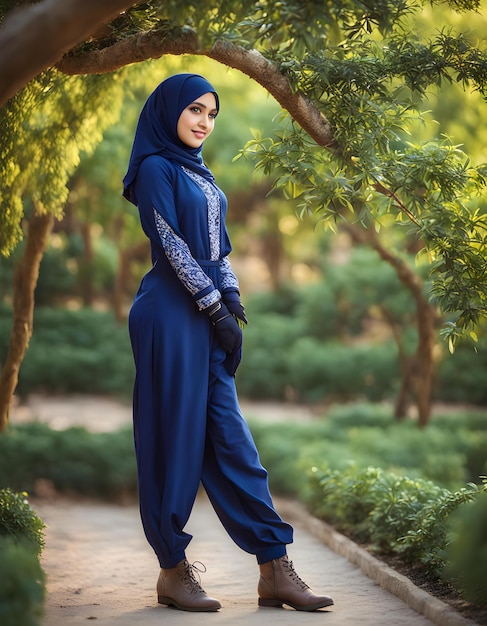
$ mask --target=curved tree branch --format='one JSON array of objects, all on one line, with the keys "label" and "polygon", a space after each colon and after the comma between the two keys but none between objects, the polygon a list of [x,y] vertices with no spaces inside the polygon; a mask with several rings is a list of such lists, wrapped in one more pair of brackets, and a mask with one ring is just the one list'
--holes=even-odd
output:
[{"label": "curved tree branch", "polygon": [[[329,122],[312,102],[292,90],[286,77],[280,73],[275,65],[256,50],[248,50],[242,47],[222,41],[217,41],[211,49],[202,49],[199,45],[196,32],[186,27],[170,30],[156,29],[127,38],[103,49],[61,56],[78,44],[87,40],[99,27],[136,2],[125,0],[43,0],[35,4],[17,9],[8,14],[0,29],[0,106],[17,92],[31,79],[43,70],[54,65],[64,74],[89,74],[110,72],[126,65],[169,54],[177,55],[184,54],[205,55],[233,68],[238,69],[264,87],[318,145],[339,152],[340,148],[335,139]],[[405,207],[393,192],[379,184],[374,187],[378,192],[393,198],[403,212]],[[417,223],[412,214],[406,211],[410,219]]]},{"label": "curved tree branch", "polygon": [[156,59],[168,54],[176,55],[189,54],[203,54],[199,46],[197,34],[194,30],[184,28],[170,34],[166,31],[161,31],[157,29],[143,32],[123,39],[107,47],[78,54],[66,55],[56,63],[57,69],[63,73],[72,75],[81,74],[98,74],[111,72],[130,64],[144,61],[148,59]]},{"label": "curved tree branch", "polygon": [[179,55],[183,54],[204,55],[242,72],[263,86],[291,116],[310,136],[319,145],[329,148],[337,148],[330,125],[314,104],[299,94],[293,92],[286,77],[280,73],[275,65],[256,50],[248,50],[240,46],[219,41],[210,49],[200,49],[196,32],[189,29],[182,29],[177,36],[169,36],[156,30],[139,34],[120,41],[104,49],[91,51],[80,55],[66,56],[57,63],[56,67],[62,72],[67,74],[104,73],[113,71],[131,63],[144,61],[150,58],[159,58],[166,54]]},{"label": "curved tree branch", "polygon": [[333,135],[330,123],[320,112],[313,103],[299,94],[293,92],[286,77],[278,71],[277,67],[256,50],[249,50],[230,44],[218,41],[206,55],[230,67],[240,70],[264,87],[291,116],[310,136],[319,145],[333,149],[338,147]]},{"label": "curved tree branch", "polygon": [[52,66],[67,51],[79,43],[86,40],[99,26],[105,23],[136,2],[127,0],[111,0],[104,2],[97,0],[44,0],[35,4],[17,9],[8,14],[0,29],[0,49],[2,53],[0,59],[0,106],[17,93],[26,83],[42,71]]}]

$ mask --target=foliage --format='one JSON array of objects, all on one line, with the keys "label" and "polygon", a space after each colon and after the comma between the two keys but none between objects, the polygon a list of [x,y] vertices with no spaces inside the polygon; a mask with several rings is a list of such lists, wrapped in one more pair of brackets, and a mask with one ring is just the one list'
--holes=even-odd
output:
[{"label": "foliage", "polygon": [[[257,167],[267,174],[276,175],[275,186],[289,197],[300,198],[300,211],[318,213],[330,229],[345,216],[345,209],[352,213],[351,219],[377,229],[382,222],[402,224],[409,223],[409,231],[426,245],[433,278],[432,293],[444,312],[455,318],[443,331],[452,345],[459,334],[476,326],[486,313],[487,292],[484,284],[487,234],[485,214],[485,165],[472,166],[467,155],[448,139],[435,138],[427,142],[415,142],[407,136],[417,124],[420,101],[429,90],[453,79],[473,86],[485,94],[487,55],[471,44],[465,36],[445,29],[426,41],[420,40],[416,26],[423,19],[417,3],[402,3],[392,8],[385,2],[375,13],[352,14],[348,2],[346,8],[333,14],[334,26],[343,37],[329,40],[325,48],[316,46],[325,22],[331,30],[330,15],[309,26],[309,45],[301,50],[297,33],[269,52],[296,90],[317,104],[331,124],[339,150],[339,156],[314,144],[304,132],[291,122],[271,139],[258,134],[247,145],[245,153],[257,159]],[[466,3],[461,9],[473,8]]]},{"label": "foliage", "polygon": [[472,405],[487,406],[487,387],[482,383],[487,367],[487,344],[485,334],[485,328],[481,330],[474,351],[471,345],[464,343],[459,344],[455,350],[454,354],[441,360],[438,369],[436,396],[444,402],[453,403],[466,403]]},{"label": "foliage", "polygon": [[[387,407],[358,404],[330,409],[326,418],[307,423],[266,423],[252,415],[247,415],[264,465],[272,470],[269,477],[272,489],[279,492],[306,495],[306,473],[310,466],[326,464],[334,470],[345,471],[351,463],[359,467],[376,466],[415,478],[429,479],[445,488],[458,489],[469,480],[476,481],[487,468],[485,437],[486,418],[484,414],[458,415],[439,417],[425,431],[420,431],[412,424],[396,424]],[[9,486],[19,491],[35,492],[39,478],[53,485],[58,491],[91,495],[114,499],[136,493],[136,476],[132,434],[129,428],[112,433],[90,433],[78,427],[60,431],[51,430],[46,425],[36,423],[28,425],[11,426],[0,439],[0,487]]]},{"label": "foliage", "polygon": [[[466,0],[429,3],[418,0],[395,2],[384,0],[373,5],[352,0],[324,5],[297,0],[277,3],[263,2],[186,3],[151,0],[126,10],[105,29],[105,33],[70,52],[80,57],[92,50],[106,49],[139,33],[157,32],[163,40],[175,41],[191,32],[199,38],[199,54],[212,56],[212,46],[219,43],[258,51],[289,80],[292,90],[308,98],[328,119],[336,143],[327,152],[294,124],[282,125],[273,139],[257,135],[248,147],[262,170],[275,176],[275,187],[300,200],[302,211],[317,212],[328,228],[344,218],[346,208],[354,214],[350,219],[374,227],[408,224],[409,238],[421,239],[427,249],[427,263],[433,274],[432,296],[452,318],[443,333],[453,345],[458,335],[474,329],[486,311],[485,266],[486,223],[485,218],[485,165],[475,165],[453,141],[440,137],[416,141],[420,108],[432,92],[454,82],[485,96],[487,80],[487,58],[481,42],[476,47],[464,33],[448,27],[448,10],[459,12],[477,11],[480,0]],[[36,195],[46,209],[59,215],[66,193],[64,185],[78,158],[77,144],[71,140],[79,132],[90,151],[96,134],[90,130],[110,123],[104,105],[109,93],[113,117],[119,114],[121,73],[106,77],[63,78],[47,71],[3,109],[5,189],[2,218],[5,222],[3,251],[8,254],[20,237],[18,216],[22,214],[21,198],[27,190],[27,179],[43,181]],[[87,101],[96,115],[83,116]],[[436,15],[447,25],[438,32]],[[39,162],[48,164],[45,171],[37,169]],[[59,119],[60,123],[46,124],[46,119]],[[434,25],[428,33],[423,24]]]},{"label": "foliage", "polygon": [[487,589],[485,585],[485,573],[487,569],[487,495],[484,491],[476,501],[466,506],[451,516],[449,527],[451,540],[446,549],[448,564],[443,575],[456,586],[462,589],[465,597],[470,601],[479,605],[487,606]]},{"label": "foliage", "polygon": [[469,483],[466,488],[462,488],[454,492],[445,491],[438,498],[428,502],[422,507],[414,517],[414,526],[401,536],[395,549],[398,554],[406,555],[407,561],[420,564],[428,570],[434,570],[438,572],[444,568],[446,562],[445,549],[449,542],[448,525],[451,514],[474,500],[474,498],[479,496],[479,490],[477,484]]},{"label": "foliage", "polygon": [[[391,399],[397,391],[400,377],[398,353],[402,349],[402,356],[413,354],[416,339],[413,304],[390,266],[381,264],[374,252],[362,247],[355,247],[350,253],[347,262],[337,265],[322,260],[324,267],[320,281],[304,287],[285,285],[275,293],[254,294],[244,299],[250,322],[244,334],[244,358],[237,375],[240,393],[248,397],[302,400],[309,402],[347,400],[366,398],[375,401]],[[434,399],[463,403],[485,405],[485,366],[486,342],[484,330],[479,328],[476,349],[466,343],[460,344],[452,355],[437,349],[435,354],[438,370]]]},{"label": "foliage", "polygon": [[397,358],[395,346],[390,342],[378,345],[364,345],[350,346],[331,341],[320,343],[309,337],[292,337],[297,325],[292,319],[269,317],[258,328],[246,329],[244,345],[245,357],[237,374],[239,390],[244,396],[257,399],[270,399],[289,400],[312,403],[349,401],[364,398],[374,401],[390,399],[397,384]]},{"label": "foliage", "polygon": [[[124,397],[130,396],[133,383],[134,369],[127,328],[116,323],[112,313],[86,309],[72,311],[60,309],[38,308],[35,313],[34,324],[36,329],[20,373],[18,392],[21,396],[35,390],[47,390],[52,393],[67,393],[71,392],[92,393],[110,393]],[[0,356],[6,350],[0,339]]]},{"label": "foliage", "polygon": [[0,623],[4,626],[40,626],[44,610],[45,588],[46,577],[38,559],[32,551],[31,546],[23,542],[15,541],[8,537],[0,537],[0,578],[2,582],[0,586]]},{"label": "foliage", "polygon": [[385,406],[354,404],[333,407],[328,410],[325,418],[306,423],[262,423],[251,418],[252,430],[264,464],[273,468],[270,478],[272,488],[284,493],[304,493],[306,489],[303,479],[304,470],[312,464],[320,466],[325,462],[332,470],[346,471],[350,464],[360,467],[376,466],[388,471],[433,481],[444,488],[459,489],[468,481],[477,482],[487,468],[486,425],[486,413],[458,414],[436,417],[427,429],[420,431],[411,421],[397,422],[393,420],[390,409]]},{"label": "foliage", "polygon": [[[244,332],[244,358],[236,376],[240,395],[251,398],[302,401],[316,403],[368,399],[372,401],[391,400],[399,385],[398,347],[391,337],[400,330],[402,334],[402,350],[412,353],[416,335],[412,323],[413,315],[411,303],[394,273],[379,261],[373,251],[359,247],[352,250],[348,262],[338,266],[326,263],[321,280],[310,285],[296,286],[285,284],[275,293],[259,293],[243,297],[250,322]],[[91,309],[67,310],[38,306],[35,315],[35,331],[21,369],[18,393],[23,396],[34,391],[54,392],[111,393],[128,397],[132,387],[134,366],[125,322],[117,325],[111,313]],[[438,401],[485,405],[487,394],[485,383],[487,339],[479,330],[476,351],[466,344],[459,345],[454,354],[443,358],[437,352],[438,370],[435,397]],[[49,271],[57,257],[49,254],[42,263],[38,297],[41,301],[52,298],[57,293]],[[0,362],[7,353],[11,311],[5,306],[0,312]]]},{"label": "foliage", "polygon": [[[2,225],[0,233],[0,254],[7,257],[22,238],[21,222],[25,211],[28,215],[34,205],[60,218],[68,196],[67,182],[79,164],[81,153],[90,153],[101,140],[105,128],[117,119],[123,94],[121,75],[95,75],[82,77],[68,77],[50,69],[32,80],[27,86],[0,109],[0,124],[2,131],[0,138],[0,176],[2,180],[2,189],[0,195],[0,218]],[[112,105],[107,109],[106,104],[108,97]]]},{"label": "foliage", "polygon": [[44,532],[45,526],[43,522],[31,507],[26,498],[26,492],[16,493],[9,488],[0,488],[0,536],[3,537],[7,536],[16,540],[22,540],[30,544],[30,551],[37,555],[40,554],[44,546]]},{"label": "foliage", "polygon": [[0,581],[0,623],[4,626],[37,626],[41,624],[45,594],[45,575],[40,564],[39,558],[45,543],[45,524],[28,503],[26,492],[15,492],[9,487],[0,488]]},{"label": "foliage", "polygon": [[0,487],[8,485],[15,489],[24,490],[35,493],[39,478],[53,486],[57,491],[68,494],[74,493],[89,496],[101,497],[112,500],[119,500],[126,496],[133,497],[136,493],[137,480],[131,428],[123,429],[114,433],[91,433],[83,428],[75,427],[60,431],[51,430],[47,425],[34,423],[26,426],[11,427],[0,439]]},{"label": "foliage", "polygon": [[439,575],[445,564],[444,551],[448,541],[447,528],[448,516],[463,504],[473,501],[478,494],[478,487],[474,484],[455,492],[450,492],[428,481],[390,474],[376,468],[358,468],[353,466],[341,471],[331,470],[326,467],[312,467],[311,475],[312,491],[310,503],[315,513],[367,543],[380,552],[400,554],[405,561],[412,563],[420,562],[424,569]]}]

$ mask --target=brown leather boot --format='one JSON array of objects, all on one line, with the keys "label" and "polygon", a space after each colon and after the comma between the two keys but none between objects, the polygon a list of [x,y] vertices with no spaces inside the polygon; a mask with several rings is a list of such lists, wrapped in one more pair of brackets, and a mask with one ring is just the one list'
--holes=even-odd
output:
[{"label": "brown leather boot", "polygon": [[168,569],[161,569],[157,585],[158,603],[176,607],[180,610],[195,612],[216,611],[222,607],[219,601],[208,596],[201,586],[195,576],[194,571],[206,571],[206,569],[202,570],[198,570],[194,565],[190,565],[186,559],[178,563],[176,567]]},{"label": "brown leather boot", "polygon": [[316,596],[304,581],[299,577],[287,555],[279,558],[260,565],[260,577],[258,585],[258,605],[264,607],[280,607],[284,604],[288,605],[299,611],[312,611],[335,604],[330,596]]}]

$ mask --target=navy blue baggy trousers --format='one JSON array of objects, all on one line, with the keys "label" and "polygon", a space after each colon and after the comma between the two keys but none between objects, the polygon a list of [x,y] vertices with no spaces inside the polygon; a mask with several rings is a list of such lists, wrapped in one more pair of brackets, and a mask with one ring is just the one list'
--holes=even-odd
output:
[{"label": "navy blue baggy trousers", "polygon": [[[293,528],[282,520],[274,508],[268,486],[267,473],[260,462],[257,450],[247,424],[239,408],[234,378],[228,374],[223,364],[226,355],[213,338],[210,350],[209,375],[192,372],[185,386],[192,391],[188,395],[202,393],[207,399],[206,416],[191,412],[191,404],[181,391],[181,384],[171,398],[169,388],[165,383],[165,399],[158,398],[153,380],[137,371],[134,394],[134,433],[138,470],[140,511],[145,534],[156,554],[162,568],[172,568],[185,558],[185,551],[193,536],[183,531],[192,510],[201,482],[227,533],[241,549],[256,556],[258,564],[283,556],[286,552],[286,545],[293,541]],[[160,405],[167,407],[161,414]]]}]

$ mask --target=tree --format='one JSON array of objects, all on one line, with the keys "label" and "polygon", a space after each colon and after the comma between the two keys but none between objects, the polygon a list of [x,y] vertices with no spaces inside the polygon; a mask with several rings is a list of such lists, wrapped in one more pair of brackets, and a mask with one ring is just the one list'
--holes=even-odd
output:
[{"label": "tree", "polygon": [[96,29],[128,7],[136,3],[123,0],[112,0],[102,3],[95,0],[45,0],[38,2],[3,0],[0,5],[0,19],[7,15],[0,32],[0,47],[2,51],[2,58],[0,62],[0,104],[2,104],[28,82],[42,71],[52,67],[61,56],[75,45],[86,40],[95,33]]},{"label": "tree", "polygon": [[[350,214],[353,222],[377,229],[386,218],[407,226],[424,245],[423,259],[430,263],[434,278],[431,295],[444,313],[452,317],[444,331],[452,346],[457,337],[469,332],[475,337],[475,328],[487,311],[486,222],[483,205],[487,168],[482,164],[474,166],[462,151],[446,139],[420,144],[407,137],[417,118],[417,104],[429,88],[440,87],[443,81],[456,81],[485,95],[487,84],[487,56],[470,43],[465,35],[442,30],[421,41],[414,28],[414,17],[420,16],[422,0],[358,2],[347,0],[335,4],[294,0],[279,3],[233,0],[199,3],[154,0],[128,9],[90,39],[65,53],[55,64],[58,71],[65,74],[105,74],[132,63],[169,54],[205,55],[248,75],[264,87],[288,113],[290,122],[273,138],[256,137],[249,147],[264,172],[277,174],[275,187],[292,197],[299,197],[303,211],[317,212],[330,228]],[[447,0],[445,4],[457,11],[478,9],[480,0]],[[56,15],[48,9],[60,3],[44,1],[38,4],[55,23]],[[0,63],[0,69],[13,60],[6,51]],[[26,29],[26,50],[34,39],[30,29]],[[59,56],[67,46],[66,40],[56,42]],[[70,36],[73,44],[83,38],[79,30]],[[421,419],[426,422],[430,413],[427,402]],[[5,37],[6,22],[0,36]],[[82,5],[71,0],[73,7]]]},{"label": "tree", "polygon": [[[2,224],[0,235],[0,249],[5,256],[23,236],[23,228],[27,233],[26,245],[14,272],[13,299],[13,318],[8,352],[0,376],[0,431],[6,427],[10,402],[18,381],[19,368],[32,334],[35,290],[40,264],[55,218],[60,218],[68,195],[67,181],[79,163],[81,151],[89,152],[100,141],[104,126],[112,122],[120,107],[122,92],[121,81],[115,81],[109,76],[92,76],[85,79],[64,76],[54,70],[50,70],[34,80],[0,110],[0,124],[2,128],[0,174],[4,185],[0,193],[0,217]],[[106,112],[106,96],[111,96],[112,108]]]}]

